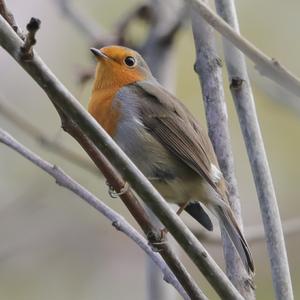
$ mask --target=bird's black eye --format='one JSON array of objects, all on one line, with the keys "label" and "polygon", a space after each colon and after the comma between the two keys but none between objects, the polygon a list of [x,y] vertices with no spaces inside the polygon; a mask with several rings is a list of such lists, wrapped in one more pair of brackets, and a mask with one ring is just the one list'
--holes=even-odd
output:
[{"label": "bird's black eye", "polygon": [[136,62],[135,58],[131,56],[127,56],[124,60],[125,64],[129,67],[134,67],[136,63]]}]

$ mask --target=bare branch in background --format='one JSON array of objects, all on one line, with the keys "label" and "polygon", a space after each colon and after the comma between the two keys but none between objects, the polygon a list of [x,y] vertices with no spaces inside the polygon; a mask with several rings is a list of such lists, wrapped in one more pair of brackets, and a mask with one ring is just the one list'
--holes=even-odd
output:
[{"label": "bare branch in background", "polygon": [[[256,243],[260,243],[265,242],[266,237],[265,236],[264,228],[262,226],[258,225],[253,225],[255,226],[250,226],[245,228],[245,235],[247,240],[250,244],[255,245]],[[283,221],[282,226],[284,235],[286,238],[296,234],[300,234],[300,221],[299,217],[294,219],[288,220]],[[208,244],[217,245],[221,244],[221,236],[215,233],[209,234],[204,230],[200,230],[196,229],[198,230],[193,230],[194,234],[203,242],[204,242]]]},{"label": "bare branch in background", "polygon": [[220,17],[216,14],[207,6],[203,0],[184,0],[188,3],[192,4],[193,9],[199,13],[209,24],[236,47],[244,53],[248,58],[254,62],[256,68],[262,75],[267,77],[274,81],[279,85],[282,86],[300,98],[300,80],[286,68],[275,59],[267,56],[262,51],[257,48],[250,42],[234,30]]},{"label": "bare branch in background", "polygon": [[[64,16],[70,20],[79,30],[84,38],[88,38],[89,42],[95,47],[100,48],[104,46],[116,44],[117,45],[123,45],[137,50],[137,45],[127,38],[127,31],[129,27],[135,20],[140,19],[152,24],[154,24],[154,15],[152,6],[146,2],[138,5],[134,8],[123,14],[120,20],[114,25],[112,30],[108,31],[104,30],[102,26],[95,22],[91,21],[91,19],[82,13],[79,9],[74,6],[74,1],[66,0],[56,0],[57,5],[61,10]],[[86,69],[79,72],[79,82],[83,84],[92,78],[94,74],[94,69]]]},{"label": "bare branch in background", "polygon": [[173,57],[173,53],[172,48],[174,39],[176,34],[179,30],[186,19],[187,11],[183,1],[179,0],[171,0],[167,1],[159,0],[151,0],[152,16],[152,25],[149,31],[148,36],[145,42],[138,50],[144,57],[151,69],[152,73],[159,82],[170,90],[174,90],[174,69],[170,62]]},{"label": "bare branch in background", "polygon": [[0,44],[30,75],[41,87],[46,93],[57,109],[77,124],[80,128],[96,146],[103,153],[117,169],[123,168],[126,179],[143,200],[153,211],[156,215],[180,244],[199,269],[222,298],[231,299],[242,299],[242,297],[235,288],[230,281],[214,261],[202,245],[188,229],[178,216],[173,212],[165,201],[144,176],[113,141],[105,131],[83,108],[67,89],[62,85],[37,54],[35,53],[32,60],[24,62],[20,59],[19,52],[22,42],[2,17],[0,17]]},{"label": "bare branch in background", "polygon": [[270,97],[270,100],[275,101],[275,102],[283,107],[287,108],[298,117],[300,116],[300,104],[299,97],[298,97],[281,86],[277,85],[274,81],[272,81],[266,77],[264,77],[258,76],[258,74],[248,69],[249,76],[251,80],[251,81],[255,83],[255,86],[258,86],[260,90],[261,90]]},{"label": "bare branch in background", "polygon": [[8,22],[13,29],[18,35],[21,39],[24,39],[25,37],[22,32],[18,25],[17,24],[13,15],[8,8],[5,0],[1,0],[0,3],[0,15],[2,15],[4,19]]},{"label": "bare branch in background", "polygon": [[14,109],[8,105],[8,101],[4,99],[3,95],[0,95],[0,113],[15,125],[19,129],[26,134],[31,137],[40,145],[47,150],[52,152],[62,157],[66,160],[94,174],[98,174],[100,176],[101,174],[90,161],[79,154],[64,146],[58,142],[48,137],[37,127],[27,120],[20,114],[17,113],[17,109]]},{"label": "bare branch in background", "polygon": [[[232,94],[239,119],[250,162],[258,196],[262,218],[264,226],[272,273],[273,284],[275,288],[276,299],[280,299],[293,300],[293,294],[292,285],[283,233],[277,201],[262,137],[257,117],[254,99],[247,72],[244,56],[228,41],[223,39],[225,59],[227,67],[230,84],[230,89]],[[234,1],[230,0],[216,0],[216,5],[218,12],[230,25],[237,36],[239,32],[239,26],[235,8]],[[281,76],[277,77],[274,70],[270,74],[275,78],[280,79],[285,86],[297,91],[300,85],[289,73],[278,64],[273,61],[271,66],[275,67],[276,72],[280,72]],[[261,58],[265,58],[257,66],[265,71],[267,58],[260,53]],[[258,58],[259,51],[253,52]]]},{"label": "bare branch in background", "polygon": [[128,44],[129,41],[126,37],[127,31],[130,25],[136,20],[143,20],[147,22],[148,23],[153,23],[154,19],[153,7],[152,7],[151,3],[145,2],[146,3],[137,4],[137,6],[132,9],[131,9],[126,13],[121,16],[121,20],[117,22],[114,26],[114,28],[112,31],[118,38],[118,44],[123,45],[125,45],[132,48],[136,48],[132,44]]},{"label": "bare branch in background", "polygon": [[[197,12],[191,11],[193,33],[195,42],[196,52],[196,57],[195,70],[198,74],[201,83],[203,99],[205,107],[209,135],[213,144],[224,177],[228,184],[229,200],[230,205],[234,212],[239,224],[242,229],[242,221],[240,203],[236,179],[234,169],[234,163],[231,145],[230,135],[228,125],[228,119],[227,110],[224,93],[221,66],[221,61],[217,54],[216,42],[213,29]],[[223,241],[227,275],[245,299],[255,299],[253,279],[251,275],[246,271],[242,262],[235,248],[225,230],[222,230]]]},{"label": "bare branch in background", "polygon": [[63,14],[68,17],[77,28],[77,29],[83,33],[83,36],[87,38],[91,42],[96,44],[103,45],[114,44],[117,39],[112,33],[107,31],[103,28],[96,22],[94,22],[81,11],[73,5],[72,1],[68,0],[56,0],[57,3]]},{"label": "bare branch in background", "polygon": [[0,141],[27,159],[54,178],[57,184],[69,190],[81,198],[107,218],[117,230],[123,233],[133,241],[146,253],[162,272],[164,276],[164,280],[174,287],[184,299],[190,299],[186,293],[172,272],[161,257],[156,252],[155,254],[148,245],[147,241],[119,214],[106,205],[99,199],[82,186],[68,175],[60,168],[44,160],[21,144],[6,132],[0,128]]}]

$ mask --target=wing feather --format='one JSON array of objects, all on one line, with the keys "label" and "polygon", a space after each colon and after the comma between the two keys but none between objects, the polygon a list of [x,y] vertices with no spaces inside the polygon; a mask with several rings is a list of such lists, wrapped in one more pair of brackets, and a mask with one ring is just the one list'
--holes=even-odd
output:
[{"label": "wing feather", "polygon": [[140,81],[125,88],[130,89],[130,94],[138,95],[138,111],[142,122],[152,135],[173,154],[206,180],[219,194],[219,189],[211,177],[211,164],[218,165],[212,145],[206,132],[201,127],[197,121],[181,102],[157,83],[152,83],[148,81]]}]

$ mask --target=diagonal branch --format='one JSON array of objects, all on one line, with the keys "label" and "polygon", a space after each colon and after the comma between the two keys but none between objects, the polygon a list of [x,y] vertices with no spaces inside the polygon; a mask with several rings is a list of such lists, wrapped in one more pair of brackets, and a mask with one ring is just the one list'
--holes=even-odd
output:
[{"label": "diagonal branch", "polygon": [[0,3],[0,13],[8,23],[18,35],[21,39],[24,39],[25,37],[21,31],[15,20],[14,15],[11,13],[6,4],[6,2],[5,0],[1,0]]},{"label": "diagonal branch", "polygon": [[71,191],[85,201],[112,222],[112,224],[115,228],[123,233],[139,246],[151,259],[159,268],[163,274],[165,281],[174,286],[174,287],[184,299],[190,299],[172,272],[161,257],[156,252],[155,254],[148,245],[146,240],[120,215],[109,207],[68,175],[64,171],[58,167],[49,163],[41,158],[33,152],[28,149],[3,130],[0,127],[0,141],[27,159],[54,178],[57,184]]},{"label": "diagonal branch", "polygon": [[112,33],[108,32],[98,24],[96,22],[90,21],[92,20],[83,14],[85,13],[82,12],[73,5],[70,0],[56,0],[57,4],[61,10],[61,12],[71,20],[78,30],[82,32],[84,36],[88,38],[89,42],[101,44],[101,45],[114,44],[117,39]]},{"label": "diagonal branch", "polygon": [[101,175],[94,165],[87,159],[56,141],[48,137],[36,126],[35,126],[28,120],[20,114],[17,113],[17,110],[9,106],[3,95],[0,94],[0,114],[7,118],[10,121],[19,129],[26,134],[34,139],[38,143],[47,150],[52,152],[60,156],[66,160],[86,170],[95,174]]},{"label": "diagonal branch", "polygon": [[195,237],[177,215],[173,212],[165,201],[144,176],[120,149],[105,131],[86,111],[67,89],[64,87],[35,52],[32,61],[24,61],[20,59],[19,53],[22,42],[2,17],[0,17],[0,44],[31,76],[41,87],[46,93],[56,108],[64,113],[69,118],[77,124],[80,128],[96,146],[109,160],[116,168],[124,170],[126,179],[145,203],[149,206],[194,262],[221,297],[228,299],[243,299],[226,276],[214,261],[199,241]]},{"label": "diagonal branch", "polygon": [[216,14],[207,6],[203,0],[184,0],[188,3],[192,4],[193,9],[200,15],[216,30],[236,47],[245,54],[248,58],[254,62],[256,68],[262,75],[267,77],[274,81],[279,85],[290,91],[297,96],[300,97],[300,80],[277,60],[269,57],[256,47],[250,42],[234,30],[221,18]]}]

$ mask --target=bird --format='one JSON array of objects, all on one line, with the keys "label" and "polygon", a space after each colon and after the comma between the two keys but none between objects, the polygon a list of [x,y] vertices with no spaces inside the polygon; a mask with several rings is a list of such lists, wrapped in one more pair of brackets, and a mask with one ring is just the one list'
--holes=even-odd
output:
[{"label": "bird", "polygon": [[212,230],[213,226],[210,217],[202,206],[206,207],[217,219],[233,243],[248,273],[254,272],[254,264],[250,249],[236,220],[228,201],[227,185],[219,166],[218,161],[208,134],[184,104],[162,86],[153,76],[148,65],[140,54],[134,50],[116,45],[90,49],[97,61],[94,80],[88,104],[88,111],[115,141],[167,201],[179,205],[178,215],[184,210],[186,211],[208,230]]}]

